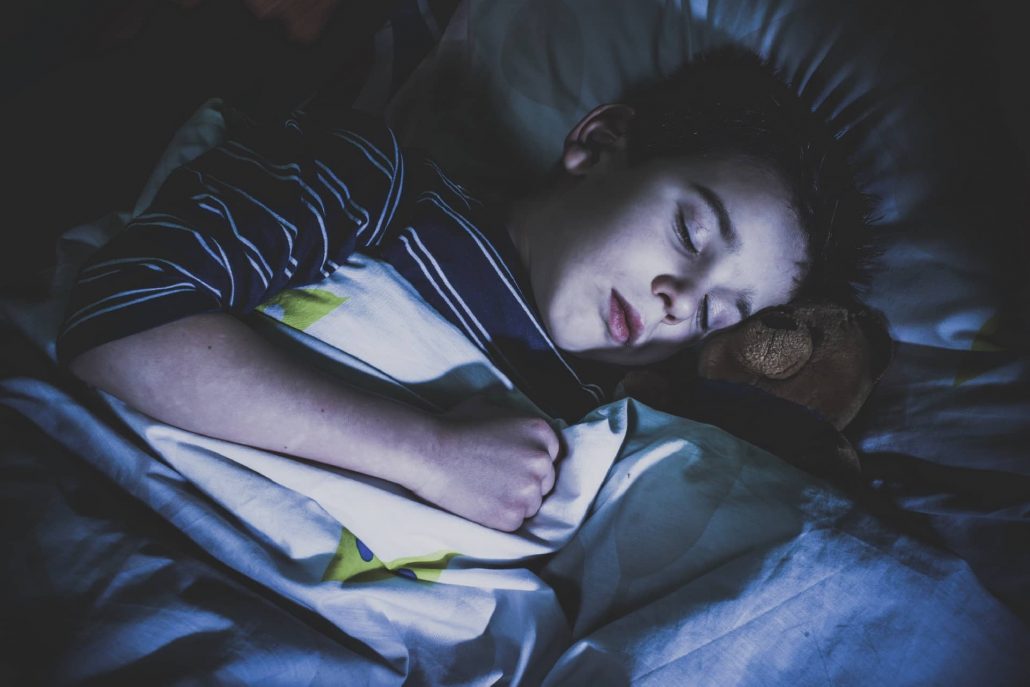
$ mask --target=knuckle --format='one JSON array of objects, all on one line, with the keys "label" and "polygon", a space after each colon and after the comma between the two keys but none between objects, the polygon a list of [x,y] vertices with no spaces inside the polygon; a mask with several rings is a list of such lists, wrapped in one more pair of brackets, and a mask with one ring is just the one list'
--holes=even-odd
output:
[{"label": "knuckle", "polygon": [[529,488],[530,480],[520,480],[517,484],[513,484],[505,500],[504,507],[506,510],[519,511],[521,512],[524,508],[526,496],[529,492]]},{"label": "knuckle", "polygon": [[546,490],[549,490],[556,480],[556,472],[553,463],[548,462],[545,472],[543,476],[542,485]]},{"label": "knuckle", "polygon": [[528,481],[520,481],[520,483],[513,485],[508,493],[502,504],[503,511],[512,513],[521,514],[524,510],[526,503],[527,496],[530,492]]},{"label": "knuckle", "polygon": [[556,432],[552,434],[549,448],[552,457],[556,457],[562,452],[563,438],[559,433]]},{"label": "knuckle", "polygon": [[553,471],[553,464],[547,454],[539,454],[532,460],[531,467],[532,473],[536,478],[538,482],[548,477]]},{"label": "knuckle", "polygon": [[521,525],[524,519],[522,511],[517,512],[513,510],[505,510],[498,518],[498,527],[503,530],[510,532],[518,529]]},{"label": "knuckle", "polygon": [[532,515],[539,509],[542,500],[541,483],[533,479],[532,483],[526,485],[520,492],[518,496],[519,505],[518,509],[524,518]]},{"label": "knuckle", "polygon": [[541,418],[531,418],[525,421],[527,430],[540,436],[547,436],[553,434],[553,431],[547,421]]},{"label": "knuckle", "polygon": [[519,502],[521,506],[531,505],[535,498],[538,498],[540,494],[540,490],[539,481],[536,479],[531,479],[524,484],[519,494]]}]

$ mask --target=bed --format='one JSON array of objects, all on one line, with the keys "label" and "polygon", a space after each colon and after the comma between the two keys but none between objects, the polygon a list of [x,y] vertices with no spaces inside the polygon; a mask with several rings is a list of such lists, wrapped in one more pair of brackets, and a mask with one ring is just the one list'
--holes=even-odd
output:
[{"label": "bed", "polygon": [[[864,184],[880,198],[877,226],[888,247],[867,299],[887,314],[897,346],[895,361],[848,436],[860,451],[871,500],[859,500],[726,432],[623,398],[560,428],[568,448],[554,492],[538,515],[515,533],[494,532],[431,507],[390,484],[191,434],[149,419],[55,367],[53,343],[68,287],[85,257],[142,210],[168,171],[219,141],[228,109],[219,99],[203,105],[176,134],[135,205],[63,234],[48,297],[30,302],[8,294],[1,300],[4,372],[0,385],[4,639],[0,675],[12,684],[419,684],[622,685],[1025,684],[1030,676],[1030,371],[1025,291],[1018,278],[1027,258],[1025,216],[1018,213],[1026,180],[984,79],[985,47],[969,39],[952,51],[970,21],[958,3],[748,1],[482,0],[448,3],[402,0],[375,38],[376,58],[339,98],[385,115],[406,143],[428,149],[455,177],[509,185],[547,171],[563,131],[593,103],[614,100],[625,84],[666,73],[698,51],[733,40],[771,57],[832,121],[853,151]],[[350,383],[434,409],[480,392],[512,405],[529,404],[513,385],[387,265],[359,257],[317,287],[298,289],[262,307],[251,324]],[[390,308],[369,307],[370,293],[389,298]],[[474,145],[492,131],[501,145]]]}]

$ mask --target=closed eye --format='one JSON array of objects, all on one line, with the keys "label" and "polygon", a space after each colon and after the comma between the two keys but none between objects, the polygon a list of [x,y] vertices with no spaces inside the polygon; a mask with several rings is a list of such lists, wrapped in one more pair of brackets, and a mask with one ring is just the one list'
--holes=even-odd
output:
[{"label": "closed eye", "polygon": [[698,325],[702,332],[707,332],[710,326],[709,317],[710,313],[709,302],[709,296],[706,294],[703,298],[698,310],[697,308]]},{"label": "closed eye", "polygon": [[681,208],[677,211],[676,231],[681,241],[689,252],[693,254],[699,254],[699,250],[691,237]]}]

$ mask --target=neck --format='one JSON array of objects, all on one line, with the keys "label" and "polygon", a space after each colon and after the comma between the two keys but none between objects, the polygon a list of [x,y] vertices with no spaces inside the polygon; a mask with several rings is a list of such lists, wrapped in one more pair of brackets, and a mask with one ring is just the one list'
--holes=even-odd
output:
[{"label": "neck", "polygon": [[541,242],[542,238],[545,243],[548,237],[539,237],[538,227],[548,226],[548,222],[540,221],[548,215],[554,198],[564,180],[551,175],[527,194],[512,201],[505,212],[505,226],[523,265],[528,272],[535,249]]},{"label": "neck", "polygon": [[528,271],[531,263],[534,234],[533,228],[536,224],[537,208],[538,202],[529,197],[513,201],[509,206],[505,215],[505,227],[524,268]]}]

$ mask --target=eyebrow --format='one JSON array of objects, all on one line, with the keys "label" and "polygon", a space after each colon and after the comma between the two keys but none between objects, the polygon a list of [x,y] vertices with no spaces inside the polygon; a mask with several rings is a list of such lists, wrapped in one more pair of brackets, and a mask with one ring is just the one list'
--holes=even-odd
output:
[{"label": "eyebrow", "polygon": [[692,187],[700,194],[717,217],[719,233],[730,249],[730,253],[737,253],[740,249],[740,238],[731,221],[725,205],[719,195],[706,186],[696,183],[691,183]]}]

